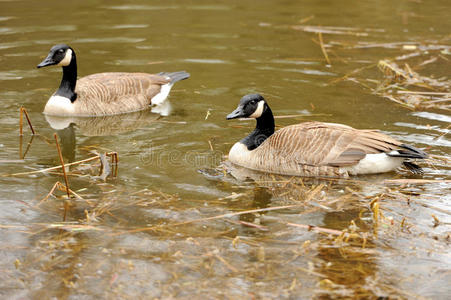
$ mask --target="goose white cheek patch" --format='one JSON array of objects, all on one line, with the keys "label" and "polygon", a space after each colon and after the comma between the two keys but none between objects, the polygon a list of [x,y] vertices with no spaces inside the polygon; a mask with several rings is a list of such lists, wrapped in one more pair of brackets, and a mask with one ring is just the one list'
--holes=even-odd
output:
[{"label": "goose white cheek patch", "polygon": [[253,113],[248,117],[251,118],[258,118],[262,115],[264,106],[264,101],[259,101],[258,104],[257,108],[254,113]]},{"label": "goose white cheek patch", "polygon": [[70,64],[72,57],[72,50],[70,49],[69,48],[66,52],[65,56],[63,60],[56,65],[58,66],[68,66]]}]

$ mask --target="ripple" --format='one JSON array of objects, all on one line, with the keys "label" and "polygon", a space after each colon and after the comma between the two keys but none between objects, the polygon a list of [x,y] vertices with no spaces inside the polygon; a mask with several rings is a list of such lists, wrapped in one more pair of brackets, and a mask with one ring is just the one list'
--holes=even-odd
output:
[{"label": "ripple", "polygon": [[111,28],[116,29],[125,29],[142,28],[146,28],[150,25],[146,24],[120,24],[122,25],[117,25],[111,26]]},{"label": "ripple", "polygon": [[[160,49],[164,48],[160,46],[144,45],[137,45],[136,48],[142,50]],[[165,49],[169,49],[171,47],[164,47]]]},{"label": "ripple", "polygon": [[3,16],[5,17],[0,17],[0,23],[2,21],[6,21],[11,19],[15,19],[15,17],[11,16]]},{"label": "ripple", "polygon": [[228,195],[227,193],[219,191],[216,189],[211,188],[204,186],[190,184],[184,183],[178,183],[180,184],[175,184],[175,186],[181,189],[192,192],[196,192],[220,197],[223,197]]},{"label": "ripple", "polygon": [[209,89],[205,89],[200,91],[199,93],[203,95],[211,96],[215,96],[219,95],[224,94],[230,91],[230,88],[226,87],[219,87],[221,88]]},{"label": "ripple", "polygon": [[137,43],[142,42],[146,40],[145,38],[135,38],[117,37],[112,37],[108,38],[83,38],[75,40],[74,39],[74,43],[94,43],[98,42],[113,43]]},{"label": "ripple", "polygon": [[19,33],[21,34],[25,33],[42,32],[48,31],[51,32],[55,32],[53,31],[59,32],[74,31],[78,28],[74,25],[56,25],[54,26],[44,26],[22,27],[17,27],[13,28],[7,27],[0,28],[0,35],[6,35]]},{"label": "ripple", "polygon": [[194,34],[186,35],[186,34],[183,36],[198,37],[205,38],[226,39],[230,38],[235,39],[239,38],[240,36],[237,34],[216,33],[215,33],[206,33],[202,34]]},{"label": "ripple", "polygon": [[411,114],[414,116],[416,116],[432,120],[435,120],[444,122],[451,123],[451,117],[449,116],[435,113],[425,112],[415,112]]},{"label": "ripple", "polygon": [[19,80],[25,78],[31,78],[39,76],[37,75],[39,74],[35,71],[37,70],[15,70],[11,71],[6,71],[0,72],[0,80]]},{"label": "ripple", "polygon": [[104,64],[113,65],[120,65],[137,66],[148,65],[152,63],[152,64],[156,64],[148,60],[116,60],[112,62],[107,62]]},{"label": "ripple", "polygon": [[418,144],[419,143],[431,146],[436,146],[451,147],[451,141],[447,140],[444,136],[442,136],[438,139],[436,136],[421,134],[398,135],[397,135],[392,133],[391,136],[397,139],[414,144]]},{"label": "ripple", "polygon": [[31,45],[33,43],[30,41],[15,41],[17,42],[0,43],[0,50],[13,48],[27,46]]},{"label": "ripple", "polygon": [[420,125],[411,123],[399,122],[395,122],[394,125],[402,127],[406,127],[416,129],[427,130],[431,130],[436,131],[442,133],[449,133],[451,130],[447,129],[443,129],[438,126],[433,126],[427,125],[429,126],[424,125]]},{"label": "ripple", "polygon": [[119,5],[117,6],[110,6],[106,7],[107,9],[122,10],[160,10],[177,9],[181,7],[177,6],[160,6],[140,5]]},{"label": "ripple", "polygon": [[256,69],[263,70],[274,70],[279,71],[292,72],[305,74],[310,75],[329,76],[336,76],[336,74],[334,73],[317,70],[311,69],[292,69],[278,68],[267,66],[264,66],[260,67],[256,67]]},{"label": "ripple", "polygon": [[231,64],[232,62],[220,59],[185,59],[182,61],[194,63],[213,64]]},{"label": "ripple", "polygon": [[190,6],[186,7],[186,9],[195,10],[230,10],[231,8],[231,7],[224,5],[192,5],[194,6]]},{"label": "ripple", "polygon": [[270,61],[270,62],[280,64],[286,64],[303,65],[317,65],[320,63],[315,61],[310,61],[292,60],[275,59]]}]

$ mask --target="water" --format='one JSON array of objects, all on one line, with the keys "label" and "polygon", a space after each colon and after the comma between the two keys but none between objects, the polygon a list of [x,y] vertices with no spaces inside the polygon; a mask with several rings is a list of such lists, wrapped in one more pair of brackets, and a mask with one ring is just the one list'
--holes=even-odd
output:
[{"label": "water", "polygon": [[[373,93],[360,83],[373,84],[363,79],[382,80],[382,72],[373,67],[336,83],[331,83],[356,69],[376,64],[379,60],[413,53],[403,45],[427,46],[439,61],[415,70],[423,75],[449,76],[449,34],[448,1],[417,2],[413,1],[322,2],[314,1],[242,1],[158,1],[124,2],[0,1],[0,97],[3,107],[0,113],[0,162],[2,174],[30,171],[59,165],[52,134],[58,132],[66,162],[92,157],[92,152],[117,151],[120,157],[118,177],[102,180],[94,167],[74,168],[70,187],[84,198],[73,202],[64,231],[54,229],[61,224],[64,195],[40,203],[56,182],[63,180],[59,173],[0,178],[1,295],[8,298],[181,297],[274,298],[390,296],[412,298],[421,296],[440,299],[449,294],[450,267],[449,240],[451,218],[449,184],[437,183],[410,186],[388,185],[384,179],[417,178],[404,172],[360,177],[353,181],[294,180],[234,172],[235,178],[214,171],[223,161],[232,144],[252,130],[253,121],[225,121],[225,116],[233,110],[243,95],[257,91],[266,97],[276,115],[300,115],[296,117],[275,119],[279,127],[310,120],[344,123],[357,128],[377,128],[404,142],[423,148],[432,155],[449,156],[449,112],[441,110],[411,111]],[[35,69],[53,44],[67,42],[77,52],[79,76],[108,71],[133,72],[189,71],[191,78],[175,84],[170,96],[170,113],[166,117],[149,111],[98,120],[47,120],[41,112],[50,94],[57,88],[61,74],[60,68]],[[355,227],[369,239],[364,249],[362,238],[344,245],[327,236],[286,223],[314,225],[337,230]],[[24,159],[19,155],[18,112],[21,105],[25,106],[40,137],[35,137]],[[435,166],[425,165],[424,179],[449,180],[450,169],[445,162]],[[248,210],[284,206],[297,207],[195,222],[191,220]],[[377,196],[384,218],[377,224],[370,204]],[[320,29],[332,64],[328,66],[317,42]],[[29,136],[27,128],[22,151],[27,147]],[[423,53],[416,61],[417,65],[429,57]],[[439,220],[435,227],[433,215]]]}]

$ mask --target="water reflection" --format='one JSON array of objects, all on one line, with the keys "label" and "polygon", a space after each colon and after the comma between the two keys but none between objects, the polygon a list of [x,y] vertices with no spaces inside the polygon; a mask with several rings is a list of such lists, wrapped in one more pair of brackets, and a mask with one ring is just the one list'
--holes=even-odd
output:
[{"label": "water reflection", "polygon": [[150,110],[145,110],[133,113],[115,115],[111,116],[93,117],[64,117],[45,115],[46,120],[52,129],[56,130],[61,142],[63,157],[70,162],[75,162],[76,144],[76,135],[91,136],[116,136],[120,134],[127,133],[146,126],[159,119],[164,115],[169,114],[171,107],[168,101],[160,107],[155,107]]}]

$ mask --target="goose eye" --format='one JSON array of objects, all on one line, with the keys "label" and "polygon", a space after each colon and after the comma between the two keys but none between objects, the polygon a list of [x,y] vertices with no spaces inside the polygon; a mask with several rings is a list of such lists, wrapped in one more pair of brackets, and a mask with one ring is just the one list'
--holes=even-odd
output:
[{"label": "goose eye", "polygon": [[64,53],[64,50],[63,49],[59,49],[58,52],[60,53]]}]

